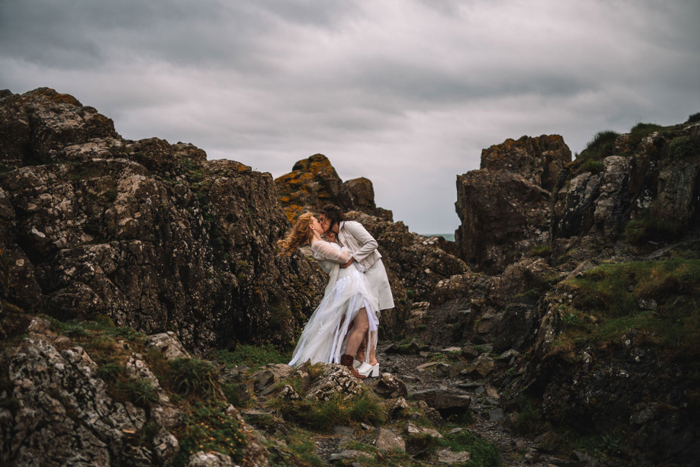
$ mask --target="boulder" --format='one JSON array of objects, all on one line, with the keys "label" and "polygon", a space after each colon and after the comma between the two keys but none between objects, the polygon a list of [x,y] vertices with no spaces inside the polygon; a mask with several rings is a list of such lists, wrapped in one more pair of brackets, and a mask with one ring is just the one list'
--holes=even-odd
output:
[{"label": "boulder", "polygon": [[381,451],[389,451],[394,450],[405,451],[405,442],[403,438],[389,429],[379,428],[377,431],[377,436],[374,443],[377,448]]},{"label": "boulder", "polygon": [[472,400],[469,395],[453,390],[442,387],[435,388],[417,391],[409,394],[413,399],[426,402],[429,406],[442,412],[451,412],[468,409]]}]

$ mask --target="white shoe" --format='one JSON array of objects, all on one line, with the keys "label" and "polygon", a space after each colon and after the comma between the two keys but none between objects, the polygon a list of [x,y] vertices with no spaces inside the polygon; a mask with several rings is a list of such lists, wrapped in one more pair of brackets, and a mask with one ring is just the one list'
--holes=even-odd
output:
[{"label": "white shoe", "polygon": [[353,366],[356,370],[357,369],[362,365],[365,363],[358,361],[356,358],[353,362]]},{"label": "white shoe", "polygon": [[379,362],[373,366],[368,363],[363,362],[357,370],[359,374],[369,377],[379,377]]}]

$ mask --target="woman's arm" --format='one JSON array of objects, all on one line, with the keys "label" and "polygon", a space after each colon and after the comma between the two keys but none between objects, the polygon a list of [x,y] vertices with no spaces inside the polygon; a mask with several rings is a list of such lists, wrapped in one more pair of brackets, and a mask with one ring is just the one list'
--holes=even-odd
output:
[{"label": "woman's arm", "polygon": [[313,251],[325,259],[342,265],[347,263],[351,258],[350,253],[346,250],[341,249],[328,242],[322,241],[317,241],[312,244],[311,247]]},{"label": "woman's arm", "polygon": [[352,253],[352,257],[358,262],[362,261],[378,248],[378,243],[362,225],[361,223],[354,221],[348,221],[343,224],[345,231],[356,239],[361,246],[359,249]]}]

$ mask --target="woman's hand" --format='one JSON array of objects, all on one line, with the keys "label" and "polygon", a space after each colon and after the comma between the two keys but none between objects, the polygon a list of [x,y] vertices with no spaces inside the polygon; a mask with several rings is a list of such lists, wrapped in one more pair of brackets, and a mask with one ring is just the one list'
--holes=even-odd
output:
[{"label": "woman's hand", "polygon": [[346,264],[338,266],[341,268],[344,269],[349,267],[355,260],[353,257],[350,257],[350,259]]}]

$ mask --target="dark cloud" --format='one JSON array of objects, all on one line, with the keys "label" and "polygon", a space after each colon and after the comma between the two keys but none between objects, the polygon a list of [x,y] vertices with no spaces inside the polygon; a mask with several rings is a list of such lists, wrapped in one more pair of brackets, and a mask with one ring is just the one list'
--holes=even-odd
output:
[{"label": "dark cloud", "polygon": [[97,2],[93,0],[5,0],[0,3],[0,87],[20,92],[46,85],[67,92],[113,118],[118,131],[130,139],[154,136],[193,143],[205,149],[211,158],[230,157],[277,176],[289,171],[295,161],[320,151],[329,156],[343,179],[365,176],[374,181],[378,204],[391,209],[416,232],[452,231],[458,222],[454,209],[456,175],[478,167],[481,149],[521,135],[561,134],[574,151],[580,151],[593,134],[602,129],[626,131],[639,120],[673,124],[700,110],[700,2],[678,0],[666,2],[620,0],[583,2],[487,0],[340,1],[264,0],[239,2],[172,0]]}]

